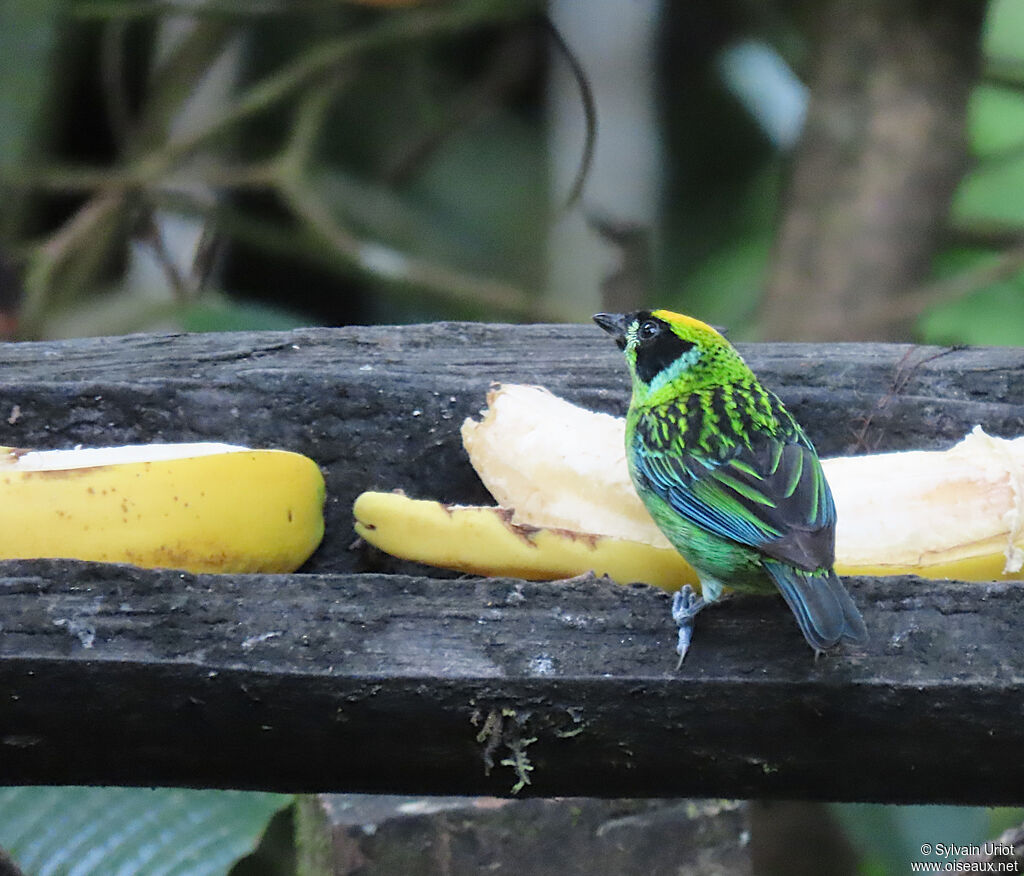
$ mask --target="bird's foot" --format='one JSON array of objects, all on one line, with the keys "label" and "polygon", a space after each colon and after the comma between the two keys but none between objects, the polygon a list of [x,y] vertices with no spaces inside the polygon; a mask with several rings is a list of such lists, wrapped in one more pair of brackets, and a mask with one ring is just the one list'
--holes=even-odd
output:
[{"label": "bird's foot", "polygon": [[672,618],[678,627],[678,640],[676,649],[679,656],[677,671],[681,666],[689,648],[693,633],[695,617],[707,604],[703,598],[697,595],[690,585],[686,585],[675,593],[673,597],[671,612]]}]

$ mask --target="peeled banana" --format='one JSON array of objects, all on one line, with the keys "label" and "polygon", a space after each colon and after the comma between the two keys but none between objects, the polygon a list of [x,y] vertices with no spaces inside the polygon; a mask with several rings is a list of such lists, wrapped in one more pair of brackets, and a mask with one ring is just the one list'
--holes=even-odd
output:
[{"label": "peeled banana", "polygon": [[317,465],[304,455],[278,450],[255,450],[226,444],[202,443],[43,451],[29,451],[0,447],[0,559],[58,557],[183,569],[195,572],[283,572],[297,569],[317,547],[323,535],[324,480]]},{"label": "peeled banana", "polygon": [[499,507],[455,506],[427,500],[414,500],[398,493],[366,492],[357,497],[354,507],[356,533],[372,544],[392,555],[436,566],[475,574],[511,576],[533,581],[567,578],[589,570],[622,582],[642,580],[672,590],[686,583],[697,584],[697,576],[674,548],[657,548],[632,541],[553,528],[534,527],[511,522],[511,512]]},{"label": "peeled banana", "polygon": [[[378,492],[360,496],[355,505],[356,529],[366,540],[395,555],[435,565],[479,573],[540,579],[572,576],[592,569],[621,581],[644,581],[673,589],[697,577],[664,538],[633,491],[624,459],[623,420],[582,409],[538,387],[505,384],[491,392],[481,421],[466,420],[462,428],[463,443],[482,481],[498,502],[499,508],[458,508]],[[1009,440],[991,437],[977,427],[949,451],[912,451],[822,460],[837,506],[836,569],[841,574],[904,574],[974,581],[1024,576],[1024,438]]]}]

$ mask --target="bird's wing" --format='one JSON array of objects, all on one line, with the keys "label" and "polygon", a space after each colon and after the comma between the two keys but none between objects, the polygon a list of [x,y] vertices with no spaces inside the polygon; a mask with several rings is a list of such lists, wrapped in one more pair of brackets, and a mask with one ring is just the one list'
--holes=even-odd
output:
[{"label": "bird's wing", "polygon": [[835,507],[815,450],[795,437],[789,440],[761,437],[727,458],[706,460],[696,456],[652,452],[643,448],[633,455],[635,468],[654,492],[686,519],[710,532],[758,550],[768,556],[807,570],[831,567],[834,560]]}]

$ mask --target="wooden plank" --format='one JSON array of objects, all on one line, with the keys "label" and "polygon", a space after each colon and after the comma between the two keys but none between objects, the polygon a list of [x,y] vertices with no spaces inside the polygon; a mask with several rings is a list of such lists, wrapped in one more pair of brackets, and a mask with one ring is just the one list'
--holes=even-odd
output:
[{"label": "wooden plank", "polygon": [[435,876],[439,874],[522,873],[543,876],[751,876],[755,857],[745,805],[732,800],[631,800],[591,798],[509,799],[470,797],[409,798],[384,795],[317,795],[300,798],[295,810],[298,872],[312,876],[349,876],[356,871],[362,876]]},{"label": "wooden plank", "polygon": [[771,797],[1004,804],[1024,802],[1024,637],[1016,620],[1024,609],[1024,585],[961,584],[904,578],[849,580],[873,636],[867,648],[813,659],[780,599],[740,598],[707,612],[684,668],[676,673],[667,595],[652,588],[586,580],[557,583],[371,575],[207,576],[57,561],[6,563],[0,573],[0,688],[6,695],[0,718],[0,783],[120,783],[454,794],[507,794],[522,776],[504,762],[524,753],[532,768],[523,795]]},{"label": "wooden plank", "polygon": [[[1018,623],[1024,587],[1010,583],[972,584],[877,578],[849,581],[873,636],[868,648],[813,660],[780,600],[740,599],[704,614],[687,664],[676,673],[667,597],[659,591],[600,583],[536,584],[507,580],[443,579],[435,572],[352,549],[351,500],[361,490],[402,488],[413,495],[465,502],[488,501],[460,447],[458,425],[481,407],[490,380],[536,382],[592,408],[622,413],[629,393],[620,356],[595,327],[442,325],[204,336],[147,336],[0,347],[0,443],[34,447],[157,441],[223,440],[306,452],[323,466],[329,488],[326,541],[300,576],[198,576],[53,561],[4,564],[0,571],[0,746],[0,783],[84,782],[503,795],[520,780],[504,761],[526,754],[533,769],[523,795],[764,796],[857,800],[1022,803],[1021,751],[1024,650]],[[851,344],[745,346],[749,361],[794,410],[824,453],[950,445],[978,422],[995,435],[1024,433],[1024,351]]]},{"label": "wooden plank", "polygon": [[[362,490],[402,488],[411,495],[467,503],[490,502],[464,454],[458,432],[464,417],[477,415],[492,380],[538,383],[582,405],[621,415],[628,402],[628,381],[620,353],[597,326],[504,326],[467,322],[401,327],[366,327],[204,335],[148,335],[0,345],[0,444],[37,448],[159,441],[220,440],[257,446],[278,446],[307,454],[323,466],[328,485],[327,532],[324,545],[307,568],[311,571],[357,571],[367,569],[365,558],[351,551],[351,502]],[[948,447],[977,423],[998,436],[1024,433],[1024,351],[1010,348],[958,349],[878,344],[742,345],[750,364],[792,409],[824,456],[873,450]]]}]

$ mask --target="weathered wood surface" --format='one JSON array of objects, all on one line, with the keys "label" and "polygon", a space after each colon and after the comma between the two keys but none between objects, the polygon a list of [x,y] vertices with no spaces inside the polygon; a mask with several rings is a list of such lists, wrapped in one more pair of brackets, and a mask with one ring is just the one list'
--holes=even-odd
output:
[{"label": "weathered wood surface", "polygon": [[296,813],[299,873],[371,876],[453,876],[486,873],[521,873],[540,876],[750,876],[752,872],[750,828],[743,803],[717,800],[621,800],[570,798],[520,800],[472,797],[438,797],[422,798],[352,795],[317,795],[300,798]]},{"label": "weathered wood surface", "polygon": [[[351,551],[351,500],[362,490],[403,488],[412,495],[466,502],[490,501],[464,455],[458,432],[462,420],[481,410],[490,381],[532,382],[594,409],[623,414],[628,400],[628,382],[620,353],[597,326],[506,326],[454,323],[400,328],[381,327],[181,336],[150,335],[0,346],[0,445],[43,447],[161,441],[222,440],[258,446],[277,446],[308,454],[324,468],[328,486],[327,537],[308,568],[312,571],[356,571],[362,560]],[[742,346],[750,363],[790,406],[825,456],[872,450],[947,447],[978,422],[997,435],[1024,433],[1024,350],[994,348],[955,350],[882,344],[768,345]]]},{"label": "weathered wood surface", "polygon": [[[479,409],[490,380],[534,381],[595,408],[621,412],[628,393],[619,355],[595,327],[439,325],[429,327],[320,330],[248,335],[140,337],[0,347],[0,443],[31,446],[215,439],[304,451],[323,466],[328,483],[328,537],[303,574],[287,576],[198,576],[54,561],[0,564],[0,783],[128,783],[421,793],[504,794],[518,781],[506,761],[524,750],[533,769],[523,795],[762,796],[898,801],[1024,803],[1024,633],[1024,586],[865,579],[848,582],[873,635],[867,648],[813,660],[781,600],[740,599],[705,613],[684,669],[675,673],[666,594],[600,583],[539,584],[429,578],[422,569],[385,563],[370,550],[351,550],[351,499],[363,489],[399,487],[414,495],[465,501],[487,500],[457,440],[460,420]],[[946,350],[881,345],[745,347],[748,359],[793,408],[823,452],[947,446],[978,422],[997,435],[1024,433],[1024,350]],[[373,573],[377,567],[416,573],[408,577]]]},{"label": "weathered wood surface", "polygon": [[913,578],[850,580],[873,637],[867,649],[813,659],[781,600],[749,598],[707,611],[683,670],[676,672],[667,596],[658,590],[597,582],[529,583],[511,580],[433,580],[403,576],[196,576],[38,560],[0,568],[0,687],[6,697],[0,716],[0,783],[130,783],[417,793],[508,793],[519,777],[505,764],[521,742],[533,768],[524,794],[642,796],[669,795],[996,802],[1024,801],[1024,635],[1020,630],[1024,593],[1022,585],[926,583]]}]

